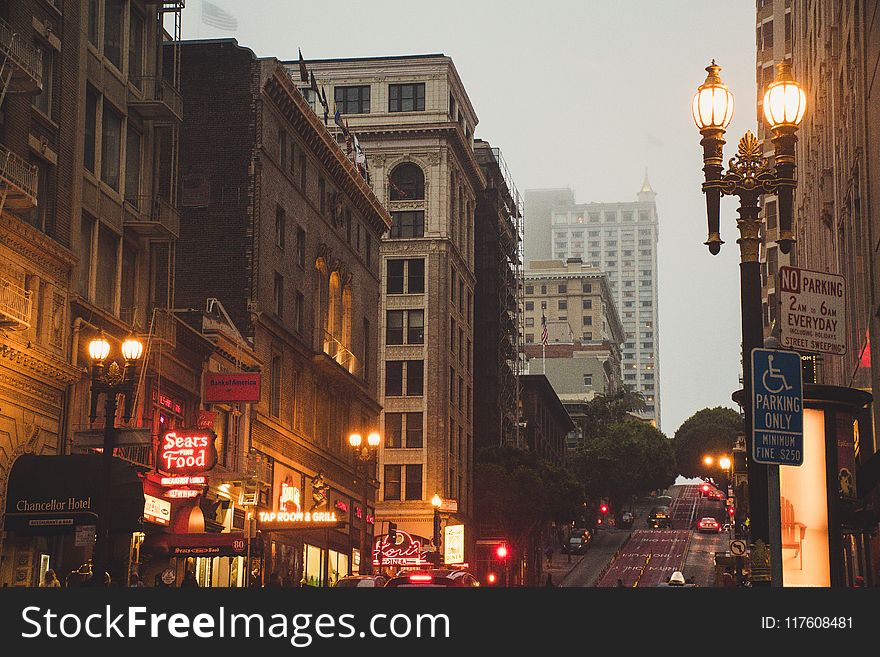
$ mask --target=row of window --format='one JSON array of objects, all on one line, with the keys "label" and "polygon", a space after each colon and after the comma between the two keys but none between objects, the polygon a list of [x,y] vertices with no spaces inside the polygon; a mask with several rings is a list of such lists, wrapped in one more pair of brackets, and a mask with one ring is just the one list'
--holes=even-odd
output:
[{"label": "row of window", "polygon": [[[594,284],[585,282],[581,284],[581,291],[584,293],[592,293]],[[566,283],[556,285],[558,293],[563,294],[568,293],[568,284]],[[535,294],[535,285],[527,284],[525,287],[525,294],[530,295]],[[544,295],[548,294],[548,285],[543,284],[539,286],[540,288],[540,294]]]},{"label": "row of window", "polygon": [[[587,213],[587,218],[582,214],[558,214],[553,216],[553,223],[556,224],[580,225],[586,223],[619,223],[618,215],[617,211],[604,211],[604,213],[594,212]],[[647,210],[639,210],[637,218],[633,211],[622,211],[621,215],[623,222],[629,222],[638,221],[644,223],[651,221],[651,213]]]},{"label": "row of window", "polygon": [[[392,84],[388,85],[388,112],[408,112],[425,110],[425,83],[412,83]],[[371,85],[354,85],[352,86],[338,86],[334,88],[334,98],[337,109],[343,114],[366,114],[371,112]]]},{"label": "row of window", "polygon": [[470,288],[466,286],[466,282],[463,276],[457,273],[454,267],[451,267],[450,300],[454,308],[457,305],[459,312],[462,316],[466,316],[469,326],[472,321],[472,294]]}]

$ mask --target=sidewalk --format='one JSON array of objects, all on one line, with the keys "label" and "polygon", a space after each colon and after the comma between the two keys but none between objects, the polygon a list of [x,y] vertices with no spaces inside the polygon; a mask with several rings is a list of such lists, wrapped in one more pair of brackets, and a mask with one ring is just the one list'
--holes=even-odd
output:
[{"label": "sidewalk", "polygon": [[[541,586],[545,585],[549,573],[552,577],[552,581],[555,586],[559,586],[570,573],[581,561],[587,555],[570,555],[555,551],[549,564],[545,557],[542,567],[542,577]],[[569,562],[569,555],[572,560]]]}]

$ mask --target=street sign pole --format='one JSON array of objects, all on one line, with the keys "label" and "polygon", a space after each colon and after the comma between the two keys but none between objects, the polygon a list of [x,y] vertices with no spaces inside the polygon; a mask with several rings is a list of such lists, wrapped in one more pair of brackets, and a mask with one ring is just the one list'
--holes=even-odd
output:
[{"label": "street sign pole", "polygon": [[779,465],[798,466],[803,464],[804,455],[803,424],[803,381],[800,355],[796,352],[755,348],[751,354],[751,398],[750,403],[753,435],[752,456],[755,461],[767,465],[768,485],[769,558],[768,564],[771,586],[782,587],[782,555]]}]

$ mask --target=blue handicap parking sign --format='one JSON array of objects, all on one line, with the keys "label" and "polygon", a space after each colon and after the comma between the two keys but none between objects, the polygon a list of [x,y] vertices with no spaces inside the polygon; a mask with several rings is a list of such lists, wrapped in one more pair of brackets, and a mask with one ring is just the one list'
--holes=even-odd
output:
[{"label": "blue handicap parking sign", "polygon": [[753,434],[752,455],[755,462],[779,465],[803,465],[803,391],[801,357],[797,352],[763,349],[757,348],[752,350],[752,400]]}]

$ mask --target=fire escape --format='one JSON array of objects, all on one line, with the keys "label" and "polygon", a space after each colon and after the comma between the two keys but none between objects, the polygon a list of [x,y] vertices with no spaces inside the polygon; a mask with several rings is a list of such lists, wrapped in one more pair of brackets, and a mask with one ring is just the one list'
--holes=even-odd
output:
[{"label": "fire escape", "polygon": [[[4,21],[0,19],[0,107],[8,93],[36,95],[42,90],[42,53]],[[6,209],[29,211],[37,207],[37,168],[0,143],[0,214]],[[0,276],[0,329],[25,330],[31,326],[32,294],[13,281]]]}]

